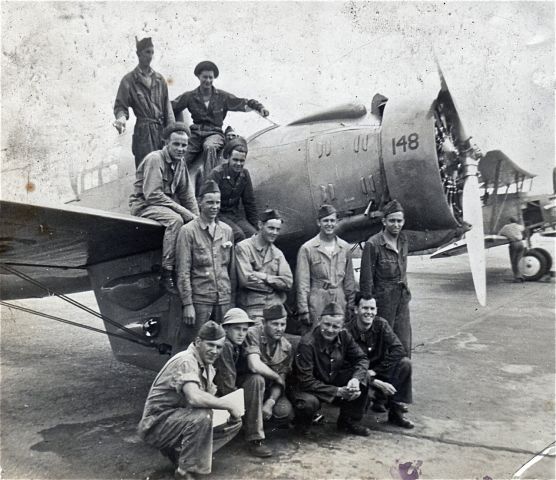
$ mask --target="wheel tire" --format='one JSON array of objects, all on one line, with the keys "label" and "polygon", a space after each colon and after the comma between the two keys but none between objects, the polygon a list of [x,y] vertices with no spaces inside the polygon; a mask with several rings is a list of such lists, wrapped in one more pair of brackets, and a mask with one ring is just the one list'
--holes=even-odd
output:
[{"label": "wheel tire", "polygon": [[551,255],[548,251],[542,248],[536,247],[532,249],[530,249],[540,253],[545,256],[547,266],[546,268],[546,272],[549,272],[552,266],[553,262],[552,256]]},{"label": "wheel tire", "polygon": [[524,254],[519,263],[519,270],[521,274],[526,281],[536,281],[542,278],[548,271],[548,264],[546,256],[542,253],[537,251],[537,249],[529,249]]}]

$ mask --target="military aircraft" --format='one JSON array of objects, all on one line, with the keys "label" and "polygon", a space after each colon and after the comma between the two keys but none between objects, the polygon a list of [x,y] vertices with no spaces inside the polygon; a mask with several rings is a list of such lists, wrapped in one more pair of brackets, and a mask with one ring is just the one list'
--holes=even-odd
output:
[{"label": "military aircraft", "polygon": [[[441,87],[435,99],[423,97],[388,99],[378,93],[373,99],[369,111],[361,104],[348,104],[298,119],[284,126],[273,125],[249,137],[249,166],[260,209],[270,206],[281,210],[285,220],[279,245],[292,263],[300,244],[316,234],[316,211],[324,202],[334,204],[341,216],[337,234],[351,242],[362,242],[381,229],[381,208],[390,199],[397,198],[406,209],[406,228],[412,252],[423,252],[449,243],[465,234],[473,277],[479,302],[486,303],[483,219],[478,173],[478,154],[471,144],[444,78],[440,72]],[[159,288],[163,228],[156,222],[128,215],[127,201],[134,178],[133,158],[129,156],[73,174],[71,181],[77,204],[56,208],[1,201],[0,273],[2,305],[8,299],[55,295],[103,319],[116,359],[146,368],[157,369],[167,360],[166,354],[184,347],[191,339],[190,329],[182,325],[180,299]],[[101,314],[95,312],[65,295],[93,288]],[[49,314],[27,310],[52,319]],[[191,165],[193,174],[199,166]]]}]

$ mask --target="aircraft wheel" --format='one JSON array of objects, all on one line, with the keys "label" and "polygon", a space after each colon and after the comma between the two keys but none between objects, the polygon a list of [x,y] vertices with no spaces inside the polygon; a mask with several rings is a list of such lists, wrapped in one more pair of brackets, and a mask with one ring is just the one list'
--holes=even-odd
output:
[{"label": "aircraft wheel", "polygon": [[546,270],[546,272],[549,272],[552,266],[553,262],[552,256],[551,255],[548,251],[542,248],[540,248],[536,247],[532,249],[540,253],[545,257],[547,265]]},{"label": "aircraft wheel", "polygon": [[547,257],[536,249],[530,249],[525,252],[519,264],[519,270],[526,281],[536,281],[542,278],[548,271],[549,267]]}]

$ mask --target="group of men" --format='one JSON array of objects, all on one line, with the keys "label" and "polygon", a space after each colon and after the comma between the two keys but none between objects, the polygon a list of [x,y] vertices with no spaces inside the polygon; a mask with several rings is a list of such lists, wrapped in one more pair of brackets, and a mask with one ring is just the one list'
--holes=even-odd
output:
[{"label": "group of men", "polygon": [[[246,140],[221,130],[227,111],[246,111],[253,108],[265,117],[269,112],[257,101],[237,98],[212,86],[219,73],[214,62],[202,62],[194,69],[201,86],[170,101],[165,80],[149,67],[154,51],[150,37],[137,42],[138,67],[122,79],[114,110],[117,130],[123,132],[132,107],[137,118],[132,146],[137,163],[135,188],[129,202],[133,214],[156,220],[164,226],[161,285],[179,296],[183,307],[182,324],[196,340],[166,363],[151,387],[139,427],[140,435],[175,463],[177,479],[211,472],[212,453],[234,437],[243,425],[250,453],[263,458],[273,454],[265,444],[264,421],[270,421],[282,428],[293,426],[305,436],[320,417],[322,403],[339,406],[338,430],[367,437],[371,431],[360,423],[371,399],[374,412],[388,412],[388,422],[404,428],[414,428],[404,414],[412,401],[411,376],[411,330],[408,305],[410,296],[406,278],[407,240],[401,231],[405,219],[402,206],[394,200],[384,207],[383,231],[367,240],[361,263],[360,293],[356,289],[350,246],[334,233],[339,218],[333,205],[321,205],[317,215],[318,234],[299,248],[295,275],[297,328],[303,335],[295,347],[284,336],[287,322],[286,299],[294,284],[294,276],[281,250],[275,245],[284,221],[277,209],[266,209],[259,215],[248,170],[244,166],[248,151]],[[187,168],[199,154],[204,155],[202,181],[194,185]],[[225,395],[239,388],[244,390],[245,414],[232,402]],[[229,423],[212,427],[213,409],[229,410]],[[188,109],[194,122],[190,129],[179,120],[183,110]]]}]

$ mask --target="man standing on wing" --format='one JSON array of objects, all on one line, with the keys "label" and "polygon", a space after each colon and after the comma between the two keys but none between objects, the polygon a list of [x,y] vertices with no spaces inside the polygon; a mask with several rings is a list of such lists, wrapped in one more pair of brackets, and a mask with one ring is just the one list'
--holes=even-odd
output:
[{"label": "man standing on wing", "polygon": [[348,243],[341,239],[334,233],[337,222],[337,216],[336,209],[330,205],[322,205],[319,210],[317,224],[320,230],[318,235],[303,244],[298,252],[296,274],[297,298],[297,311],[303,333],[309,330],[317,324],[324,306],[332,302],[339,304],[347,314],[352,311],[355,288],[355,282],[350,247]]},{"label": "man standing on wing", "polygon": [[263,311],[266,306],[274,304],[282,304],[286,301],[287,292],[291,289],[293,282],[292,272],[281,250],[274,245],[282,226],[282,217],[276,210],[268,209],[261,214],[258,233],[242,241],[236,245],[237,277],[238,285],[237,304],[248,313],[249,317],[259,324],[263,322]]},{"label": "man standing on wing", "polygon": [[135,163],[136,169],[148,153],[159,150],[163,147],[163,129],[175,122],[174,115],[168,94],[168,88],[164,77],[153,70],[150,66],[154,53],[153,41],[148,37],[136,42],[136,51],[139,63],[133,71],[125,75],[121,81],[118,90],[114,106],[114,114],[116,119],[114,125],[120,134],[124,133],[126,128],[126,122],[129,118],[129,107],[133,110],[136,120],[132,143],[132,151],[135,157]]},{"label": "man standing on wing", "polygon": [[373,296],[376,300],[378,310],[383,318],[387,320],[404,347],[409,358],[411,357],[411,349],[412,337],[409,307],[411,296],[407,283],[407,273],[408,239],[402,231],[405,220],[403,207],[397,200],[393,200],[384,207],[382,223],[384,227],[382,231],[368,239],[363,250],[361,261],[360,288],[362,294],[368,297]]},{"label": "man standing on wing", "polygon": [[149,153],[136,170],[136,180],[134,184],[134,193],[130,196],[129,205],[132,214],[157,221],[165,227],[162,249],[162,267],[161,284],[168,292],[177,294],[174,279],[176,240],[181,227],[186,223],[196,218],[199,214],[197,203],[195,198],[193,185],[188,172],[184,157],[188,142],[188,127],[182,123],[175,123],[165,129],[164,134],[167,143],[164,149]]},{"label": "man standing on wing", "polygon": [[[210,320],[200,330],[195,342],[189,345],[186,351],[180,352],[169,360],[154,380],[148,395],[141,420],[138,427],[138,433],[145,442],[157,448],[176,465],[175,478],[179,480],[194,479],[196,474],[207,474],[211,472],[213,454],[236,436],[241,427],[241,410],[227,400],[214,396],[217,390],[213,380],[215,373],[213,364],[221,353],[225,340],[225,333],[222,327]],[[213,409],[229,410],[230,416],[229,424],[213,428],[212,421]]]}]

